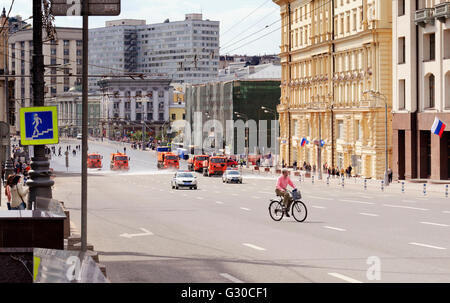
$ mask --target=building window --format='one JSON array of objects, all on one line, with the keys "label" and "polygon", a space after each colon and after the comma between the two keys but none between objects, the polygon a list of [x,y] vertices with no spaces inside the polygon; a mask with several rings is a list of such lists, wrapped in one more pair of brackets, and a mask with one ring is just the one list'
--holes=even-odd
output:
[{"label": "building window", "polygon": [[405,37],[400,37],[398,40],[398,64],[404,64],[405,62]]},{"label": "building window", "polygon": [[432,34],[428,34],[424,35],[423,41],[424,61],[431,61],[435,60],[435,35],[433,32]]},{"label": "building window", "polygon": [[405,0],[398,0],[398,16],[401,16],[405,15]]},{"label": "building window", "polygon": [[64,49],[64,56],[69,56],[70,54],[70,50],[68,49]]},{"label": "building window", "polygon": [[338,120],[337,123],[337,138],[340,139],[344,139],[344,121],[342,120]]},{"label": "building window", "polygon": [[405,80],[403,79],[401,80],[399,80],[398,89],[398,109],[400,110],[404,110],[405,108],[405,92],[406,94],[405,87]]},{"label": "building window", "polygon": [[425,99],[425,105],[424,103],[425,108],[434,108],[435,104],[435,78],[433,74],[430,74],[425,77]]},{"label": "building window", "polygon": [[446,29],[448,30],[444,30],[443,41],[444,39],[444,59],[450,59],[450,29]]},{"label": "building window", "polygon": [[445,93],[444,93],[446,97],[445,98],[445,108],[448,109],[450,108],[450,70],[445,76],[445,84],[444,89],[445,87]]},{"label": "building window", "polygon": [[176,114],[172,114],[172,120],[176,120]]},{"label": "building window", "polygon": [[159,121],[164,121],[164,113],[159,113]]},{"label": "building window", "polygon": [[[186,114],[184,112],[183,114],[183,120],[187,119],[186,118]],[[450,73],[448,79],[449,77],[449,82],[450,80]],[[450,89],[449,90],[450,92]],[[449,98],[449,100],[450,100],[450,99]]]},{"label": "building window", "polygon": [[357,141],[361,141],[362,137],[362,127],[361,122],[360,120],[356,120],[355,123],[355,140]]}]

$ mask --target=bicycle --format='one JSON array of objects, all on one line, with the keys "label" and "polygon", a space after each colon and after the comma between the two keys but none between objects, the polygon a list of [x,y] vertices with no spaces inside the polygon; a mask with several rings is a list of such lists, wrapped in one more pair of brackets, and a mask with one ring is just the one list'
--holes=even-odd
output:
[{"label": "bicycle", "polygon": [[[301,196],[300,192],[296,191],[290,191],[291,196],[293,200],[290,211],[291,211],[292,215],[297,222],[304,222],[307,217],[307,209],[305,204],[300,200]],[[271,199],[271,203],[269,205],[269,213],[271,217],[274,221],[281,221],[283,218],[287,210],[283,203],[284,202],[282,196],[275,199]]]}]

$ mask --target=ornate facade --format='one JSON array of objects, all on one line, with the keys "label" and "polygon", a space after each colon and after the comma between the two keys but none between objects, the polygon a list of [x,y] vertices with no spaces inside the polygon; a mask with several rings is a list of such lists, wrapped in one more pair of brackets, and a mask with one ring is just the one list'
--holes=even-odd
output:
[{"label": "ornate facade", "polygon": [[[388,119],[389,141],[392,135],[391,129],[392,75],[391,54],[392,46],[391,5],[390,1],[374,0],[357,1],[353,0],[273,0],[281,7],[282,37],[281,53],[282,69],[281,101],[278,110],[280,117],[280,155],[285,164],[292,165],[295,160],[301,165],[304,161],[313,165],[318,165],[318,146],[313,143],[321,139],[326,142],[322,150],[322,164],[345,169],[352,164],[354,174],[372,178],[382,178],[385,170],[385,104],[382,99],[376,99],[362,92],[370,90],[379,92],[385,96],[389,109]],[[311,143],[301,148],[300,144],[302,138],[306,138]],[[389,154],[392,149],[389,143]]]}]

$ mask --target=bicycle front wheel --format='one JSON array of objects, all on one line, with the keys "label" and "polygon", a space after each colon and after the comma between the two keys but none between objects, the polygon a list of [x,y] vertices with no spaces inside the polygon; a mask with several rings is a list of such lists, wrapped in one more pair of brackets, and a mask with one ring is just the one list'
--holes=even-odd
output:
[{"label": "bicycle front wheel", "polygon": [[280,202],[274,201],[269,206],[269,213],[271,217],[274,221],[281,221],[284,215],[283,207]]},{"label": "bicycle front wheel", "polygon": [[299,201],[297,201],[293,203],[292,208],[292,214],[294,218],[297,222],[303,222],[306,220],[307,216],[307,210],[306,206],[303,202]]}]

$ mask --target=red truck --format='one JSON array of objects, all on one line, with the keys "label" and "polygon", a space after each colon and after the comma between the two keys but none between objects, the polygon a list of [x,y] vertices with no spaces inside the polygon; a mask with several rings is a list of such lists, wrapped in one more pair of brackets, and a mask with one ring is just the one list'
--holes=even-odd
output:
[{"label": "red truck", "polygon": [[208,167],[203,169],[203,176],[222,175],[226,171],[227,167],[227,158],[223,156],[214,156],[210,158],[208,163]]},{"label": "red truck", "polygon": [[207,165],[205,167],[206,162],[209,162],[209,156],[207,155],[196,155],[194,156],[188,160],[188,170],[190,171],[203,172],[203,170]]}]

